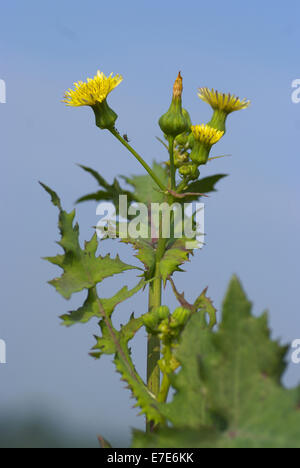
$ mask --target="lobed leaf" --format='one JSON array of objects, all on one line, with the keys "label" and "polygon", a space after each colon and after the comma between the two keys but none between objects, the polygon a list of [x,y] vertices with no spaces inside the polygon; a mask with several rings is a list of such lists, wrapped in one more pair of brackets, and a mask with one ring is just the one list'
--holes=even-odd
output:
[{"label": "lobed leaf", "polygon": [[120,259],[118,255],[113,259],[108,255],[104,257],[96,256],[98,245],[97,235],[95,233],[89,242],[85,242],[84,250],[81,247],[79,241],[79,227],[77,223],[74,225],[75,210],[68,214],[61,207],[60,200],[56,193],[46,186],[42,185],[51,196],[53,202],[59,209],[59,228],[61,235],[61,239],[58,243],[64,251],[64,255],[58,255],[54,257],[46,257],[45,259],[63,269],[64,272],[61,277],[55,279],[50,282],[63,297],[69,299],[73,293],[92,288],[104,279],[131,269],[135,269],[135,267],[124,263]]},{"label": "lobed leaf", "polygon": [[251,312],[252,307],[245,294],[238,279],[234,277],[231,282],[223,306],[222,321],[218,330],[213,332],[203,326],[201,314],[193,314],[183,333],[181,342],[174,355],[181,365],[180,373],[172,377],[172,384],[175,389],[175,395],[171,402],[160,406],[160,409],[172,426],[148,437],[139,432],[134,433],[134,447],[174,447],[239,448],[300,448],[299,428],[300,424],[300,388],[288,390],[281,385],[281,378],[285,368],[285,356],[288,349],[271,340],[266,313],[259,317],[254,317]]}]

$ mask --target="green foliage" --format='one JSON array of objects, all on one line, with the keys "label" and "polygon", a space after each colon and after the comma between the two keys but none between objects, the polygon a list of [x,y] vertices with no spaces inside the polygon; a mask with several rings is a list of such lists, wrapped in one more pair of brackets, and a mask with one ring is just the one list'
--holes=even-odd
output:
[{"label": "green foliage", "polygon": [[121,188],[119,181],[118,181],[116,177],[111,185],[96,171],[88,167],[83,165],[79,165],[82,169],[94,177],[94,178],[98,183],[101,189],[101,190],[81,197],[76,201],[79,203],[89,201],[112,201],[117,209],[119,204],[119,195],[126,195],[128,198],[128,203],[133,201],[132,193]]},{"label": "green foliage", "polygon": [[300,447],[299,437],[300,417],[299,407],[300,401],[300,389],[288,390],[283,387],[280,382],[285,366],[284,357],[288,349],[271,340],[266,314],[255,318],[251,313],[251,306],[238,280],[235,276],[231,282],[223,307],[222,321],[217,332],[213,332],[203,326],[200,314],[193,314],[182,336],[181,344],[174,354],[182,366],[178,375],[172,377],[172,384],[176,391],[172,402],[162,405],[162,412],[172,426],[146,436],[137,430],[134,434],[133,447],[186,447],[229,448],[291,448]]},{"label": "green foliage", "polygon": [[[165,200],[165,196],[159,189],[155,183],[149,175],[140,175],[142,176],[123,177],[127,184],[131,185],[134,189],[133,193],[133,197],[135,201],[147,204],[152,203],[161,203]],[[165,167],[160,164],[154,162],[152,168],[153,171],[167,187],[168,181],[168,173]]]},{"label": "green foliage", "polygon": [[144,276],[146,280],[152,278],[154,274],[155,266],[155,244],[151,240],[147,239],[141,239],[143,238],[134,239],[129,237],[121,241],[127,244],[131,244],[137,252],[135,256],[137,258],[141,261],[144,267]]},{"label": "green foliage", "polygon": [[105,299],[99,299],[96,286],[106,278],[135,268],[122,262],[118,256],[114,259],[109,256],[104,257],[96,256],[98,244],[96,235],[81,249],[79,241],[79,230],[78,225],[74,223],[75,211],[68,213],[62,209],[60,200],[56,193],[45,185],[41,184],[50,195],[53,203],[59,210],[59,227],[62,239],[58,242],[65,254],[54,257],[48,257],[47,260],[63,269],[62,276],[50,282],[64,298],[69,299],[73,293],[87,289],[87,298],[82,307],[61,317],[64,325],[70,326],[76,323],[85,323],[93,317],[101,318],[99,324],[102,334],[98,339],[91,355],[97,359],[103,354],[114,354],[114,362],[118,371],[137,400],[137,405],[141,407],[141,412],[146,414],[148,419],[157,424],[163,421],[159,411],[154,397],[136,371],[131,358],[131,352],[128,344],[143,324],[142,318],[136,318],[132,315],[128,323],[123,326],[118,330],[114,327],[111,318],[116,306],[138,292],[145,284],[143,279],[134,289],[130,290],[125,286],[113,298]]},{"label": "green foliage", "polygon": [[181,271],[180,266],[188,260],[190,255],[193,254],[191,250],[186,248],[186,241],[185,237],[180,239],[174,239],[169,243],[167,248],[160,262],[159,268],[163,282],[166,284],[167,279],[172,276],[175,271]]},{"label": "green foliage", "polygon": [[122,262],[118,256],[113,260],[108,254],[106,257],[96,256],[96,252],[98,247],[97,236],[95,233],[91,240],[85,243],[84,249],[80,248],[79,237],[79,227],[77,223],[73,225],[75,214],[74,210],[70,213],[65,212],[61,207],[59,196],[43,183],[42,186],[50,195],[55,206],[59,207],[59,228],[61,235],[61,240],[57,243],[64,249],[64,255],[58,255],[54,257],[46,257],[45,259],[65,270],[60,278],[56,278],[50,282],[63,297],[69,299],[73,293],[92,288],[104,279],[119,273],[136,268]]},{"label": "green foliage", "polygon": [[[101,313],[99,312],[98,301],[98,295],[95,287],[88,290],[87,298],[82,307],[65,315],[61,316],[61,318],[63,321],[63,325],[70,326],[74,324],[79,322],[84,323],[88,322],[91,318],[96,317],[101,317]],[[101,299],[102,306],[105,310],[107,315],[110,317],[117,306],[121,303],[125,301],[137,293],[141,288],[145,286],[144,281],[140,281],[137,286],[130,290],[125,286],[111,298]]]},{"label": "green foliage", "polygon": [[215,187],[218,182],[228,176],[224,174],[218,174],[212,176],[206,177],[190,183],[183,191],[185,193],[189,193],[194,194],[188,196],[184,198],[185,203],[198,199],[200,196],[196,194],[206,194],[211,193],[216,191]]}]

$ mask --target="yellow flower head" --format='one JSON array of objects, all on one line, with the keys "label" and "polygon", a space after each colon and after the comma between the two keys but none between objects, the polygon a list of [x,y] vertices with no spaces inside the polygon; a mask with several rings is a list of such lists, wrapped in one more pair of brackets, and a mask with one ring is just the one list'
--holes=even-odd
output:
[{"label": "yellow flower head", "polygon": [[212,109],[223,111],[228,114],[235,111],[247,108],[250,104],[250,101],[245,99],[241,100],[234,95],[222,93],[219,93],[218,91],[204,87],[205,88],[200,88],[198,94],[199,98],[211,105]]},{"label": "yellow flower head", "polygon": [[67,91],[65,93],[63,101],[66,105],[71,106],[93,106],[104,101],[109,93],[117,86],[120,84],[123,79],[122,76],[118,75],[112,76],[112,72],[107,78],[103,73],[98,70],[96,76],[92,79],[88,78],[86,83],[81,81],[74,83],[75,89],[70,89]]},{"label": "yellow flower head", "polygon": [[218,142],[220,140],[224,133],[224,131],[220,131],[207,125],[201,124],[203,125],[199,125],[191,126],[191,130],[195,140],[199,142],[209,146],[214,144]]}]

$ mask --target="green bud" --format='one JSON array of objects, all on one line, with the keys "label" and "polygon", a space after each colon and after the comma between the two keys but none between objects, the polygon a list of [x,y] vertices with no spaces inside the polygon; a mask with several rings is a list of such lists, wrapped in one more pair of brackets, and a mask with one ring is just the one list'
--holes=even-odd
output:
[{"label": "green bud", "polygon": [[179,307],[173,312],[172,317],[174,321],[174,325],[172,326],[177,326],[181,327],[185,325],[190,315],[190,311],[189,310],[182,307]]},{"label": "green bud", "polygon": [[189,158],[189,157],[188,153],[180,153],[179,151],[175,150],[174,151],[174,162],[176,167],[180,167],[184,164],[188,162]]},{"label": "green bud", "polygon": [[147,329],[147,331],[152,333],[156,331],[157,329],[158,323],[158,319],[157,315],[151,312],[149,312],[143,316],[143,322]]},{"label": "green bud", "polygon": [[170,311],[168,307],[166,306],[161,306],[157,308],[157,313],[159,320],[163,320],[168,318],[170,313]]},{"label": "green bud", "polygon": [[174,84],[172,101],[169,109],[159,120],[159,125],[163,133],[168,136],[175,137],[180,134],[186,132],[189,128],[189,124],[186,118],[183,114],[182,109],[182,102],[181,98],[182,94],[182,78],[179,71],[178,76]]},{"label": "green bud", "polygon": [[158,329],[160,333],[160,338],[163,339],[163,337],[169,334],[169,321],[167,318],[163,320],[159,323]]},{"label": "green bud", "polygon": [[188,123],[189,129],[185,132],[178,135],[175,140],[177,144],[181,146],[185,146],[188,142],[188,139],[191,132],[190,128],[192,124],[192,122],[189,114],[187,110],[186,109],[182,109],[182,113]]},{"label": "green bud", "polygon": [[195,180],[199,178],[200,172],[196,164],[188,164],[180,167],[179,172],[182,176],[187,178],[187,177],[192,180]]},{"label": "green bud", "polygon": [[91,106],[95,114],[96,124],[100,129],[109,129],[114,127],[115,123],[116,120],[118,116],[117,115],[108,105],[106,99],[101,102],[98,102],[92,106]]}]

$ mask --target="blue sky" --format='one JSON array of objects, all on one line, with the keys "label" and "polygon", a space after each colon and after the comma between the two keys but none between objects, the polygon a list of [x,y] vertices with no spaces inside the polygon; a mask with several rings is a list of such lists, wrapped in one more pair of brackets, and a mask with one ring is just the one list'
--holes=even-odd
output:
[{"label": "blue sky", "polygon": [[[206,203],[206,222],[207,244],[188,267],[186,277],[178,274],[175,280],[191,299],[208,284],[210,294],[219,309],[230,275],[238,273],[257,313],[269,308],[273,336],[287,342],[300,337],[299,298],[299,176],[300,164],[298,142],[300,123],[300,106],[291,102],[291,82],[300,76],[298,54],[300,5],[295,1],[283,2],[197,1],[141,1],[115,2],[54,0],[50,2],[12,0],[1,5],[0,52],[0,76],[7,84],[7,104],[0,104],[1,166],[2,311],[0,315],[0,335],[7,343],[8,364],[0,367],[1,391],[0,408],[19,408],[22,413],[37,408],[57,416],[60,422],[86,428],[90,435],[101,432],[114,441],[120,432],[129,441],[130,427],[143,427],[143,418],[137,418],[128,394],[123,388],[108,359],[96,363],[87,356],[97,327],[95,322],[68,330],[59,326],[58,316],[80,303],[80,294],[66,304],[46,282],[57,273],[55,269],[39,259],[57,252],[57,213],[36,182],[42,180],[58,191],[67,209],[72,209],[75,198],[95,188],[94,182],[74,164],[81,163],[97,168],[109,181],[116,174],[129,174],[142,172],[136,162],[107,134],[94,127],[92,112],[88,108],[70,109],[60,103],[64,91],[75,81],[94,75],[97,69],[122,74],[125,80],[110,97],[110,105],[119,113],[118,125],[148,162],[166,157],[155,137],[159,132],[157,120],[169,105],[171,87],[178,71],[182,71],[184,82],[184,105],[190,112],[194,123],[207,122],[211,111],[196,95],[198,86],[209,86],[252,99],[251,107],[230,117],[227,134],[219,144],[215,154],[229,153],[233,156],[212,163],[202,174],[227,173],[231,176],[220,183],[218,193],[212,195]],[[89,204],[78,207],[82,238],[89,238],[96,220],[95,205]],[[138,368],[142,370],[145,356],[145,335],[138,335],[134,351]],[[117,312],[117,320],[133,311],[144,312],[143,298],[139,297]],[[284,379],[289,386],[300,381],[300,366],[291,365]],[[113,292],[120,284],[112,279],[105,288],[105,293]],[[125,260],[130,260],[130,252],[123,246],[121,252]],[[110,243],[103,250],[117,248]]]}]

